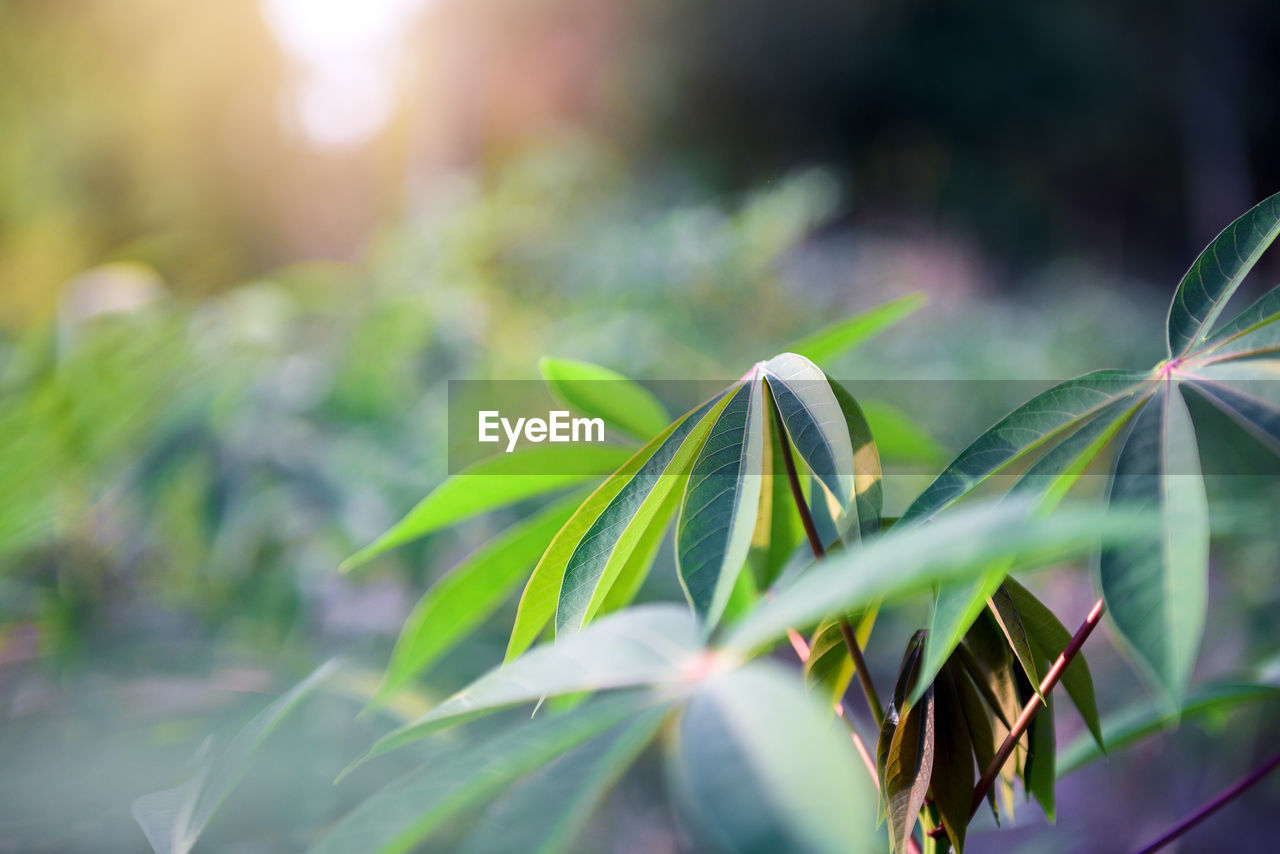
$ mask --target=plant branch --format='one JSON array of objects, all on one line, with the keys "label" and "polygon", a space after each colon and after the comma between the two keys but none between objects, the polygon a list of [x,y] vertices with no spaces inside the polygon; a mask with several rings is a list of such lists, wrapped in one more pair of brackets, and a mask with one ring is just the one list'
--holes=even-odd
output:
[{"label": "plant branch", "polygon": [[[805,500],[788,438],[776,407],[771,407],[775,427],[777,433],[791,493],[814,557],[820,560],[825,554],[825,550]],[[877,728],[883,724],[884,712],[851,623],[847,617],[842,616],[839,622],[841,633],[853,663],[855,672]]]},{"label": "plant branch", "polygon": [[1261,780],[1280,765],[1280,754],[1277,754],[1257,769],[1200,807],[1192,814],[1171,828],[1158,838],[1139,850],[1136,854],[1151,854],[1161,849],[1205,820],[1225,805]]},{"label": "plant branch", "polygon": [[1047,696],[1058,683],[1066,669],[1100,621],[1105,609],[1104,601],[1100,599],[1095,603],[1084,621],[1061,654],[1057,658],[1039,686],[1039,692],[1028,701],[976,786],[973,795],[970,815],[975,815],[991,787],[1035,715],[1044,704],[1042,697]]}]

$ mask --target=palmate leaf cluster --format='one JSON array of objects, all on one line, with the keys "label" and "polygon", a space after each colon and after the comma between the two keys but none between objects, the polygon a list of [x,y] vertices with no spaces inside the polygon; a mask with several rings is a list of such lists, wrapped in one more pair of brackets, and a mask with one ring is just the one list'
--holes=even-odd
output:
[{"label": "palmate leaf cluster", "polygon": [[[569,847],[609,788],[650,743],[661,742],[679,814],[700,844],[726,851],[844,851],[886,844],[903,851],[921,821],[962,850],[975,783],[1070,637],[1069,629],[1008,574],[1100,552],[1098,581],[1117,632],[1168,700],[1100,722],[1087,664],[1081,655],[1066,668],[1061,685],[1088,725],[1093,747],[1073,746],[1068,764],[1077,768],[1112,734],[1119,745],[1171,725],[1184,698],[1208,708],[1273,695],[1265,679],[1185,693],[1204,620],[1209,518],[1186,394],[1200,394],[1260,439],[1280,449],[1280,398],[1266,381],[1280,378],[1280,290],[1274,291],[1217,331],[1211,329],[1226,302],[1280,228],[1280,196],[1251,210],[1212,243],[1178,287],[1168,321],[1169,358],[1148,372],[1102,371],[1056,385],[1006,416],[963,451],[893,524],[883,518],[875,419],[815,363],[896,321],[907,309],[894,303],[833,327],[748,371],[742,379],[669,424],[660,403],[641,386],[582,362],[544,360],[543,374],[556,396],[644,445],[574,448],[613,472],[602,478],[558,473],[552,448],[521,451],[486,461],[446,481],[385,536],[347,562],[349,571],[402,542],[529,498],[569,490],[459,564],[426,593],[406,623],[374,703],[386,702],[521,590],[505,662],[415,720],[379,739],[357,765],[412,745],[427,752],[421,770],[386,786],[328,830],[313,846],[319,852],[410,851],[443,830],[467,822],[466,851],[557,851]],[[937,594],[930,626],[909,643],[875,746],[876,775],[869,775],[833,711],[854,676],[838,621],[851,618],[864,644],[880,609],[927,591]],[[988,801],[998,818],[1009,812],[1017,780],[1052,819],[1058,771],[1052,694],[1012,752]],[[633,605],[667,530],[672,529],[684,604]],[[1108,448],[1114,453],[1106,507],[1059,507],[1064,494]],[[482,737],[442,738],[442,731],[518,706],[536,709],[533,719]],[[794,630],[811,631],[804,678],[768,657]],[[1028,463],[1004,498],[950,507],[993,476]],[[592,396],[576,380],[615,382],[618,395]],[[816,545],[803,535],[810,518]]]}]

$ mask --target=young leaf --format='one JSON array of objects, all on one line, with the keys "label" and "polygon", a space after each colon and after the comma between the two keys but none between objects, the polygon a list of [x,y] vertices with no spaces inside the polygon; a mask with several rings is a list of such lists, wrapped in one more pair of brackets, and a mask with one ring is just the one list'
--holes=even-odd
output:
[{"label": "young leaf", "polygon": [[411,678],[429,667],[492,613],[514,591],[522,576],[537,560],[549,542],[578,506],[583,496],[579,494],[551,505],[534,516],[515,525],[466,558],[427,591],[406,619],[373,703],[381,703]]},{"label": "young leaf", "polygon": [[565,566],[555,616],[555,627],[558,636],[578,631],[594,617],[645,530],[654,520],[670,492],[687,482],[690,464],[705,442],[714,424],[731,398],[723,393],[682,420],[605,507],[576,545]]},{"label": "young leaf", "polygon": [[[1072,635],[1047,607],[1015,580],[1009,577],[1003,586],[1013,606],[1017,608],[1023,625],[1042,658],[1052,663],[1070,643]],[[1104,748],[1093,682],[1084,653],[1079,651],[1060,677],[1062,684],[1100,747]]]},{"label": "young leaf", "polygon": [[1135,394],[1149,378],[1148,374],[1127,371],[1105,370],[1095,372],[1058,384],[1015,409],[968,446],[925,490],[907,509],[898,525],[926,519],[972,490],[991,476],[1055,436],[1094,417],[1118,399]]},{"label": "young leaf", "polygon": [[648,685],[671,685],[686,678],[688,668],[701,650],[699,627],[686,608],[672,605],[638,606],[604,618],[583,631],[534,650],[483,675],[415,721],[380,738],[358,763],[417,740],[431,733],[515,705],[564,694]]},{"label": "young leaf", "polygon": [[544,357],[539,362],[539,368],[553,394],[567,405],[588,416],[601,418],[609,425],[644,442],[662,432],[671,420],[661,403],[652,393],[634,381],[610,369],[590,363],[566,359]]},{"label": "young leaf", "polygon": [[637,542],[631,554],[623,565],[599,609],[600,616],[621,610],[632,603],[648,576],[664,539],[669,523],[679,510],[681,494],[673,489]]},{"label": "young leaf", "polygon": [[718,623],[749,552],[759,508],[762,478],[764,396],[762,384],[753,369],[748,380],[740,385],[719,415],[693,465],[677,525],[676,544],[680,580],[695,611],[710,629]]},{"label": "young leaf", "polygon": [[309,849],[310,854],[405,854],[416,849],[450,818],[459,815],[495,796],[511,783],[585,741],[653,707],[654,699],[645,692],[628,692],[592,700],[564,714],[543,717],[512,728],[495,737],[476,743],[456,743],[439,746],[424,768],[386,786],[355,808]]},{"label": "young leaf", "polygon": [[475,516],[539,495],[576,485],[600,477],[592,471],[607,471],[625,463],[635,450],[614,445],[587,445],[568,447],[546,444],[488,458],[445,480],[376,541],[347,558],[341,565],[342,571],[350,571],[386,551]]},{"label": "young leaf", "polygon": [[459,849],[460,854],[556,854],[567,850],[586,824],[592,812],[620,777],[654,738],[669,715],[669,707],[658,706],[593,738],[540,768],[508,789],[488,809],[476,828]]},{"label": "young leaf", "polygon": [[632,456],[589,496],[555,536],[534,569],[521,596],[506,655],[506,660],[512,660],[534,643],[555,613],[568,562],[583,538],[623,489],[632,482],[637,474],[668,441],[680,441],[674,438],[677,431],[685,432],[711,408],[710,400],[672,424]]},{"label": "young leaf", "polygon": [[1142,664],[1169,698],[1177,702],[1185,691],[1200,642],[1206,613],[1209,534],[1207,503],[1190,416],[1180,392],[1170,380],[1165,382],[1162,392],[1144,406],[1117,457],[1109,497],[1111,504],[1147,504],[1159,508],[1163,520],[1157,537],[1104,550],[1099,563],[1099,579],[1110,616]]},{"label": "young leaf", "polygon": [[960,693],[950,670],[944,668],[939,674],[935,686],[935,743],[932,774],[930,778],[930,796],[940,815],[942,824],[956,854],[962,854],[975,781],[974,762],[974,750],[971,744],[971,735]]},{"label": "young leaf", "polygon": [[776,410],[797,453],[830,494],[838,506],[846,510],[851,508],[854,491],[854,456],[849,434],[839,403],[826,376],[817,366],[800,356],[786,352],[763,364],[763,375],[768,384]]},{"label": "young leaf", "polygon": [[727,633],[726,645],[741,650],[754,650],[783,636],[789,627],[811,627],[828,616],[859,611],[880,600],[900,599],[943,581],[975,577],[997,560],[1020,560],[1027,569],[1092,550],[1098,541],[1131,542],[1150,535],[1157,519],[1149,513],[1098,508],[1062,510],[1047,518],[1032,517],[1026,504],[1008,500],[1000,506],[977,505],[952,512],[927,525],[908,528],[895,527],[856,550],[830,555],[758,606]]},{"label": "young leaf", "polygon": [[141,796],[133,804],[132,813],[156,854],[188,854],[218,808],[244,775],[253,754],[270,732],[309,695],[322,685],[338,668],[338,661],[329,661],[273,702],[241,728],[224,750],[211,757],[205,756],[195,777],[178,787]]},{"label": "young leaf", "polygon": [[905,840],[911,836],[926,797],[934,765],[935,741],[935,694],[933,686],[928,686],[917,703],[911,703],[906,699],[914,689],[923,642],[923,632],[917,632],[908,645],[895,687],[893,702],[881,728],[877,746],[877,756],[882,788],[881,796],[888,824],[891,849],[897,852],[905,851]]},{"label": "young leaf", "polygon": [[835,854],[867,848],[871,844],[875,795],[848,738],[816,702],[806,696],[796,680],[773,663],[756,662],[705,681],[692,696],[682,718],[671,772],[682,810],[708,848],[730,852],[791,851]]},{"label": "young leaf", "polygon": [[821,365],[861,345],[885,329],[897,323],[923,306],[926,301],[925,294],[912,293],[887,302],[826,327],[784,348],[785,352],[795,353]]},{"label": "young leaf", "polygon": [[1185,355],[1205,340],[1210,329],[1229,299],[1266,249],[1280,232],[1280,193],[1261,202],[1232,223],[1214,239],[1195,261],[1178,286],[1171,304],[1168,317],[1168,353],[1171,358]]}]

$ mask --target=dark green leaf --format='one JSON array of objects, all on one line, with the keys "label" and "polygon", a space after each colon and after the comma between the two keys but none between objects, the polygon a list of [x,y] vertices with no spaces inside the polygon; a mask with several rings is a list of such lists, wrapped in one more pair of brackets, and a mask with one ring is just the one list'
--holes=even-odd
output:
[{"label": "dark green leaf", "polygon": [[917,704],[906,701],[915,685],[923,642],[923,632],[917,632],[908,645],[895,686],[893,700],[882,726],[877,746],[877,757],[882,789],[881,796],[888,825],[891,850],[899,852],[905,850],[905,841],[912,833],[925,800],[934,764],[935,738],[935,698],[933,686],[927,687]]},{"label": "dark green leaf", "polygon": [[1171,303],[1168,319],[1168,352],[1171,357],[1184,355],[1204,341],[1210,329],[1232,295],[1265,250],[1280,232],[1280,193],[1261,202],[1232,223],[1210,243],[1193,264],[1180,283]]},{"label": "dark green leaf", "polygon": [[1044,671],[1037,668],[1037,650],[1022,619],[1022,616],[1004,584],[990,598],[990,611],[1003,632],[1010,647],[1020,664],[1030,683],[1037,692]]},{"label": "dark green leaf", "polygon": [[[984,771],[990,766],[1001,743],[996,737],[993,727],[993,711],[984,700],[967,669],[956,653],[941,671],[948,674],[956,693],[978,769]],[[995,790],[993,786],[987,793],[987,799],[997,820],[999,816],[995,801]],[[966,812],[971,804],[966,802],[965,806]]]},{"label": "dark green leaf", "polygon": [[1054,698],[1050,695],[1045,697],[1046,707],[1039,710],[1028,727],[1029,746],[1023,774],[1027,791],[1040,805],[1050,823],[1055,823],[1056,817],[1055,786],[1056,741],[1054,721]]},{"label": "dark green leaf", "polygon": [[545,357],[538,362],[540,370],[553,394],[567,405],[588,416],[602,418],[607,424],[645,442],[662,432],[671,420],[667,411],[653,394],[630,378],[607,368],[590,363],[566,359]]},{"label": "dark green leaf", "polygon": [[1198,349],[1195,354],[1197,358],[1206,357],[1212,358],[1227,354],[1248,351],[1248,347],[1238,347],[1235,342],[1243,336],[1267,326],[1274,326],[1280,319],[1280,287],[1275,287],[1234,318],[1231,322],[1217,329],[1206,340],[1204,346]]},{"label": "dark green leaf", "polygon": [[1157,537],[1103,550],[1098,574],[1109,615],[1149,675],[1175,703],[1185,691],[1198,650],[1206,613],[1209,534],[1207,503],[1190,416],[1180,392],[1169,380],[1159,394],[1144,406],[1117,457],[1109,497],[1110,503],[1159,508],[1163,520]]},{"label": "dark green leaf", "polygon": [[[930,780],[930,796],[939,813],[942,824],[957,854],[962,853],[975,782],[974,761],[974,749],[971,743],[971,734],[960,692],[950,669],[944,668],[938,675],[935,685],[935,743],[932,774]],[[962,671],[961,677],[967,679]]]},{"label": "dark green leaf", "polygon": [[710,629],[719,622],[750,549],[760,503],[763,465],[763,414],[764,404],[762,384],[753,370],[721,411],[693,465],[678,522],[676,540],[679,576],[692,606]]}]

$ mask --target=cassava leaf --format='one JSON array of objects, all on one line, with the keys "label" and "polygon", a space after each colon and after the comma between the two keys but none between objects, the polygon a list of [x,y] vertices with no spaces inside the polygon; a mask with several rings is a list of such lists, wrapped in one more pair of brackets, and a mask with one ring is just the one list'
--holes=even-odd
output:
[{"label": "cassava leaf", "polygon": [[599,478],[593,471],[605,472],[625,463],[635,450],[615,445],[598,444],[567,447],[554,445],[536,446],[490,457],[447,479],[410,510],[408,514],[374,542],[346,559],[341,566],[342,571],[350,571],[388,550],[407,543],[472,517],[533,497]]},{"label": "cassava leaf", "polygon": [[1182,279],[1173,297],[1168,316],[1168,352],[1170,357],[1183,356],[1205,340],[1210,329],[1229,299],[1266,249],[1280,232],[1280,193],[1261,202],[1229,225],[1203,251]]},{"label": "cassava leaf", "polygon": [[757,662],[706,680],[692,696],[683,715],[671,772],[681,808],[706,848],[728,852],[788,851],[838,854],[869,847],[872,838],[874,794],[849,739],[813,699],[806,696],[795,678],[771,662]]},{"label": "cassava leaf", "polygon": [[926,296],[921,293],[911,293],[832,324],[786,347],[784,351],[798,354],[819,365],[825,364],[859,346],[916,311],[926,303]]},{"label": "cassava leaf", "polygon": [[619,494],[668,442],[678,443],[696,421],[708,412],[713,402],[709,401],[681,418],[631,456],[588,497],[555,536],[537,563],[521,596],[506,655],[507,660],[514,659],[532,645],[555,614],[568,563],[581,541]]},{"label": "cassava leaf", "polygon": [[492,613],[513,593],[525,572],[535,563],[553,537],[575,510],[584,496],[577,494],[551,505],[534,516],[515,525],[467,557],[427,591],[405,620],[374,702],[381,703],[411,678],[429,667]]},{"label": "cassava leaf", "polygon": [[132,813],[156,854],[188,854],[219,807],[245,774],[253,754],[270,732],[302,702],[337,671],[338,661],[329,661],[273,702],[241,728],[223,750],[201,757],[196,775],[179,787],[141,796],[133,804]]},{"label": "cassava leaf", "polygon": [[1051,694],[1045,697],[1045,706],[1033,718],[1027,730],[1029,745],[1023,775],[1027,791],[1040,805],[1049,823],[1054,823],[1056,819],[1056,741],[1054,715],[1054,698]]},{"label": "cassava leaf", "polygon": [[975,781],[974,754],[970,731],[960,693],[950,670],[944,668],[938,675],[935,685],[935,742],[932,773],[930,779],[930,797],[939,813],[943,827],[956,854],[962,854]]},{"label": "cassava leaf", "polygon": [[883,504],[882,468],[877,446],[870,427],[861,407],[850,392],[828,376],[831,388],[839,406],[848,431],[853,453],[854,495],[861,536],[879,533]]},{"label": "cassava leaf", "polygon": [[1099,578],[1109,615],[1145,670],[1175,704],[1185,691],[1198,650],[1206,612],[1209,533],[1207,503],[1190,416],[1180,392],[1172,380],[1166,380],[1160,393],[1144,405],[1116,459],[1108,501],[1114,504],[1147,505],[1159,509],[1163,521],[1156,536],[1103,550],[1099,564]]},{"label": "cassava leaf", "polygon": [[1001,469],[1074,426],[1093,418],[1118,399],[1135,394],[1149,378],[1149,374],[1104,369],[1059,384],[1024,403],[991,427],[957,456],[908,508],[899,524],[923,521],[969,492]]},{"label": "cassava leaf", "polygon": [[888,826],[891,849],[898,852],[905,850],[905,840],[911,836],[926,797],[934,764],[935,738],[935,696],[933,686],[928,686],[917,703],[911,703],[906,699],[914,689],[923,642],[923,632],[917,632],[908,644],[895,686],[892,703],[882,725],[877,745],[877,758],[881,781],[881,797]]},{"label": "cassava leaf", "polygon": [[631,554],[623,566],[600,607],[599,615],[610,614],[630,605],[635,598],[649,574],[666,534],[669,523],[678,511],[681,495],[673,490],[638,540]]},{"label": "cassava leaf", "polygon": [[754,369],[732,394],[716,420],[693,465],[677,524],[676,545],[680,580],[694,610],[710,629],[718,623],[749,552],[759,510],[763,463],[763,387]]},{"label": "cassava leaf", "polygon": [[431,733],[515,705],[564,694],[649,685],[669,685],[685,679],[687,669],[702,649],[698,626],[686,608],[673,605],[643,605],[603,618],[583,631],[538,648],[483,675],[415,721],[380,738],[357,763],[418,740]]},{"label": "cassava leaf", "polygon": [[627,692],[593,699],[563,714],[542,717],[509,729],[488,740],[438,745],[424,767],[381,789],[345,816],[309,849],[310,854],[403,854],[415,850],[449,819],[486,802],[516,780],[580,744],[655,706],[655,700],[646,692]]},{"label": "cassava leaf", "polygon": [[1280,319],[1280,286],[1269,291],[1238,315],[1230,322],[1215,330],[1195,352],[1195,358],[1215,358],[1249,352],[1251,348],[1247,345],[1243,346],[1237,345],[1238,339],[1267,327],[1274,327]]},{"label": "cassava leaf", "polygon": [[1157,519],[1153,514],[1101,509],[1064,509],[1047,518],[1033,517],[1025,503],[1006,501],[1000,507],[984,504],[956,510],[923,527],[895,528],[867,542],[863,548],[831,555],[759,605],[727,633],[725,644],[741,650],[754,650],[783,636],[789,627],[809,627],[834,614],[856,612],[882,599],[889,601],[927,590],[939,582],[977,576],[994,561],[1016,559],[1028,568],[1090,551],[1097,542],[1130,542],[1154,530]]},{"label": "cassava leaf", "polygon": [[749,563],[755,575],[758,587],[765,590],[773,585],[788,562],[802,536],[802,524],[792,496],[781,456],[782,451],[777,429],[771,418],[764,418],[766,440],[763,470],[764,477],[756,526],[749,555]]},{"label": "cassava leaf", "polygon": [[839,403],[825,374],[813,363],[795,354],[785,352],[762,365],[763,376],[768,384],[776,410],[794,447],[811,472],[823,485],[842,512],[853,512],[852,503],[854,491],[854,457],[848,429]]},{"label": "cassava leaf", "polygon": [[[810,642],[810,653],[804,664],[805,683],[807,688],[832,705],[841,701],[855,673],[852,660],[847,650],[839,619],[830,619],[821,623],[815,631]],[[877,615],[877,609],[873,608],[862,615],[851,620],[859,646],[866,646]]]},{"label": "cassava leaf", "polygon": [[586,824],[592,812],[620,777],[654,738],[670,713],[668,706],[657,706],[593,738],[538,769],[509,788],[488,808],[478,825],[459,849],[459,854],[554,854],[567,850]]},{"label": "cassava leaf", "polygon": [[645,442],[662,432],[671,420],[663,405],[650,391],[626,376],[605,367],[585,362],[560,358],[544,357],[539,362],[539,368],[553,395],[569,406],[588,416],[601,418],[610,426]]},{"label": "cassava leaf", "polygon": [[[953,655],[941,672],[947,674],[956,692],[956,696],[968,735],[970,744],[979,770],[984,771],[990,766],[1000,745],[995,735],[992,718],[993,712],[983,699],[971,676],[958,655]],[[987,800],[998,822],[999,815],[995,800],[995,791],[993,786],[987,793]],[[965,806],[966,812],[971,804],[966,802]]]},{"label": "cassava leaf", "polygon": [[992,596],[990,600],[990,611],[1004,634],[1005,638],[1034,690],[1038,692],[1038,687],[1045,671],[1037,666],[1038,651],[1027,628],[1024,624],[1021,612],[1014,602],[1006,585],[1002,584]]},{"label": "cassava leaf", "polygon": [[1202,372],[1203,380],[1184,383],[1183,388],[1191,387],[1255,438],[1274,453],[1280,454],[1280,398],[1273,402],[1260,396],[1258,392],[1275,394],[1280,388],[1275,387],[1276,380],[1231,383],[1216,381],[1211,367]]},{"label": "cassava leaf", "polygon": [[594,617],[648,525],[652,523],[670,492],[688,481],[690,465],[731,397],[723,393],[684,418],[609,502],[576,544],[565,565],[555,615],[555,627],[558,636],[579,630]]}]

